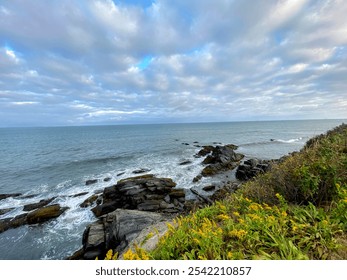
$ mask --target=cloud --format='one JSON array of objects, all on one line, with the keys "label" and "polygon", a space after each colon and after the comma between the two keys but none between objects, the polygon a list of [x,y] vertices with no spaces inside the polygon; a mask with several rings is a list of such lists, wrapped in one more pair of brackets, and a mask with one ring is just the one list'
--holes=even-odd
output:
[{"label": "cloud", "polygon": [[210,1],[204,0],[108,1],[23,1],[15,0],[2,3],[0,9],[0,126],[21,125],[64,125],[78,124],[163,122],[182,121],[219,121],[298,118],[346,118],[347,87],[344,80],[347,75],[347,22],[346,17],[347,5],[344,1],[282,0],[260,1]]}]

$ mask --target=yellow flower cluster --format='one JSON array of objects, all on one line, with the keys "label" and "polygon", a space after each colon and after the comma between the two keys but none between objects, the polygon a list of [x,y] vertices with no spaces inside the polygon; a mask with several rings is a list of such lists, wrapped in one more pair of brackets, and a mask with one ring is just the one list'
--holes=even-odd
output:
[{"label": "yellow flower cluster", "polygon": [[241,230],[233,229],[233,230],[229,232],[229,236],[232,237],[238,237],[236,238],[241,239],[245,236],[246,236],[247,233],[248,232],[242,229]]}]

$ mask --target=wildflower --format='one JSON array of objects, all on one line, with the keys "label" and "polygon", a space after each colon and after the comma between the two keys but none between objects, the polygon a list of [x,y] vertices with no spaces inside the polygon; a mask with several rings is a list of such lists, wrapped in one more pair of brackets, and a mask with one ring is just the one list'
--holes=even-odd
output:
[{"label": "wildflower", "polygon": [[233,230],[229,232],[229,236],[233,237],[237,237],[239,239],[243,238],[247,233],[246,231],[241,229],[242,230],[233,229],[235,230]]},{"label": "wildflower", "polygon": [[274,222],[275,221],[275,217],[272,215],[271,214],[268,218],[269,222]]},{"label": "wildflower", "polygon": [[234,214],[233,215],[237,217],[240,216],[240,213],[236,211],[232,213]]},{"label": "wildflower", "polygon": [[232,259],[233,255],[233,254],[230,250],[227,254],[227,258],[230,259]]},{"label": "wildflower", "polygon": [[106,255],[105,260],[111,260],[113,255],[113,250],[111,249],[109,250],[108,251]]},{"label": "wildflower", "polygon": [[282,211],[281,215],[284,217],[287,217],[287,215],[286,211]]},{"label": "wildflower", "polygon": [[193,242],[197,244],[198,246],[200,243],[200,242],[197,238],[193,238]]},{"label": "wildflower", "polygon": [[252,203],[249,207],[249,209],[256,211],[260,209],[259,208],[258,204],[254,203]]},{"label": "wildflower", "polygon": [[241,218],[237,221],[241,224],[244,224],[245,223],[244,219]]},{"label": "wildflower", "polygon": [[216,217],[220,220],[228,220],[229,218],[229,216],[224,214],[221,214]]},{"label": "wildflower", "polygon": [[251,218],[253,220],[261,220],[261,218],[256,214],[247,214],[247,216]]}]

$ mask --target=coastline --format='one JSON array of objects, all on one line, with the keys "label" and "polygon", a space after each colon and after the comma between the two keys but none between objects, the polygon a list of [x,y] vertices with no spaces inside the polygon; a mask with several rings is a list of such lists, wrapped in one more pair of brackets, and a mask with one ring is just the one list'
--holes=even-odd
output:
[{"label": "coastline", "polygon": [[[248,175],[243,178],[239,177],[240,180],[248,180],[257,175],[269,170],[271,165],[277,162],[269,160],[265,161],[248,157],[244,158],[240,155],[239,148],[234,145],[227,144],[215,143],[215,145],[205,146],[201,145],[196,152],[195,157],[199,157],[199,175],[203,178],[214,178],[219,184],[210,184],[198,189],[193,189],[194,193],[187,189],[182,190],[177,186],[172,185],[165,192],[158,195],[157,190],[151,193],[144,192],[145,200],[140,203],[134,204],[128,203],[135,197],[138,201],[144,198],[135,195],[137,191],[142,192],[141,188],[136,190],[132,189],[138,183],[134,178],[128,177],[118,180],[115,183],[110,177],[96,178],[89,178],[84,183],[86,188],[92,187],[101,181],[107,184],[111,187],[128,180],[129,194],[117,194],[125,197],[124,201],[129,205],[119,205],[115,208],[131,208],[128,210],[136,210],[141,211],[146,210],[150,212],[165,212],[165,221],[171,220],[178,215],[184,213],[188,213],[227,196],[229,192],[233,192],[240,187],[240,181],[233,178],[240,171],[247,171]],[[28,219],[27,215],[20,214],[10,221],[14,228],[20,228],[25,223],[24,228],[32,228],[32,224],[53,225],[58,221],[66,221],[66,211],[70,211],[64,204],[57,207],[56,205],[62,201],[62,196],[53,196],[46,198],[24,195],[16,194],[11,197],[1,197],[7,201],[13,201],[27,199],[31,202],[24,205],[23,210],[26,209],[27,213],[36,211],[35,215],[41,212],[45,216],[41,218]],[[95,216],[90,210],[103,204],[104,198],[104,190],[97,189],[92,193],[82,189],[81,191],[69,194],[66,198],[80,201],[77,206],[82,210],[89,215]],[[153,178],[147,178],[143,185],[143,190],[156,184],[155,180],[160,180],[165,181],[170,178],[158,176],[154,174],[155,179],[153,183]],[[147,176],[151,174],[150,170],[140,168],[133,170],[133,176]],[[189,160],[182,159],[177,164],[180,166],[189,168],[190,165]],[[196,141],[177,143],[183,146],[189,145],[190,146],[199,145]],[[108,250],[105,248],[99,257],[102,258]],[[47,214],[47,210],[51,210],[54,209],[55,213],[51,214]],[[0,230],[5,228],[0,223]],[[109,210],[115,210],[113,205]],[[100,215],[106,215],[109,213],[101,213]],[[183,199],[183,191],[185,194],[185,199]],[[41,227],[35,226],[35,230]],[[8,222],[7,217],[4,222]],[[126,243],[130,243],[128,239]],[[0,222],[3,223],[4,219]]]},{"label": "coastline", "polygon": [[[157,234],[158,245],[152,246],[150,250],[141,243],[134,244],[121,255],[121,259],[189,259],[193,260],[204,259],[270,259],[274,260],[305,259],[347,259],[347,177],[345,173],[347,162],[347,125],[343,124],[326,133],[310,139],[301,151],[292,154],[280,160],[270,171],[259,175],[241,187],[234,194],[225,194],[224,198],[215,202],[211,205],[175,219],[167,225],[167,230]],[[118,257],[118,252],[109,251],[105,259],[113,259]],[[146,243],[146,238],[140,242]],[[152,235],[156,233],[153,228]]]}]

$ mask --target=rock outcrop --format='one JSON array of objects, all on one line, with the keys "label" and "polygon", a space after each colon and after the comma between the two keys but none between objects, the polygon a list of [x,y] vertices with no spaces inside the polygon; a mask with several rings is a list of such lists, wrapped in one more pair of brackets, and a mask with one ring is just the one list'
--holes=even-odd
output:
[{"label": "rock outcrop", "polygon": [[237,167],[240,161],[243,159],[244,155],[234,152],[238,147],[232,144],[223,146],[206,146],[198,152],[197,156],[203,156],[207,155],[207,156],[202,163],[207,166],[202,170],[201,175],[205,177],[212,176],[225,171],[231,170]]},{"label": "rock outcrop", "polygon": [[23,211],[27,211],[25,212],[31,211],[38,208],[43,207],[47,205],[55,199],[55,197],[52,197],[54,198],[40,200],[39,202],[25,205],[23,208]]},{"label": "rock outcrop", "polygon": [[28,213],[25,213],[17,216],[13,218],[8,218],[0,220],[0,233],[12,228],[16,228],[23,225],[30,224],[28,225],[42,223],[51,219],[58,217],[68,209],[67,207],[62,207],[58,204],[53,204],[55,205],[46,206],[35,210]]},{"label": "rock outcrop", "polygon": [[261,173],[264,173],[270,170],[275,161],[273,160],[265,160],[253,159],[249,159],[242,163],[244,164],[239,165],[236,171],[236,178],[241,181],[246,181],[251,179]]},{"label": "rock outcrop", "polygon": [[182,189],[175,189],[176,184],[170,178],[157,178],[150,174],[141,176],[133,177],[121,180],[115,185],[105,188],[102,195],[103,203],[97,206],[92,209],[93,213],[98,217],[113,211],[119,208],[126,209],[134,209],[144,211],[159,211],[172,213],[181,211],[183,209],[185,200],[185,191]]},{"label": "rock outcrop", "polygon": [[157,223],[165,221],[167,219],[161,214],[134,210],[118,209],[99,218],[99,220],[89,225],[86,229],[83,235],[83,249],[78,251],[78,254],[74,254],[79,258],[86,259],[94,259],[97,257],[103,259],[108,249],[112,249],[116,252],[120,253],[135,239],[140,235],[142,231],[148,228],[148,227]]}]

